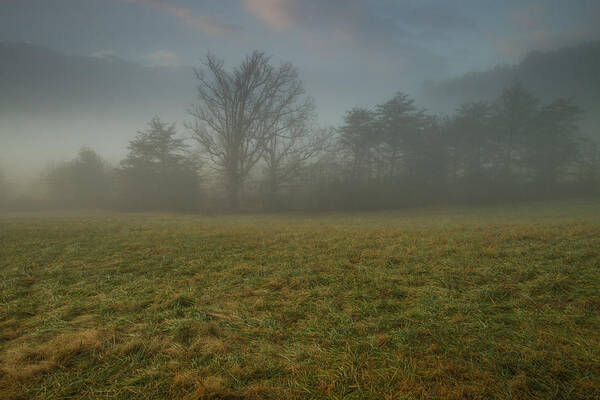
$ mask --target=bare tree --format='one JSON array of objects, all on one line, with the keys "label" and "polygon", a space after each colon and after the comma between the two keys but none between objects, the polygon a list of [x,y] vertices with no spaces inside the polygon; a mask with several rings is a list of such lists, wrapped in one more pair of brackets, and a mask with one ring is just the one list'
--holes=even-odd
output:
[{"label": "bare tree", "polygon": [[306,101],[298,108],[297,112],[291,113],[268,139],[263,153],[265,179],[264,183],[267,194],[268,206],[272,208],[277,207],[277,196],[283,186],[292,182],[300,176],[307,161],[313,158],[326,149],[333,134],[332,130],[312,128],[309,122],[312,118],[312,102]]},{"label": "bare tree", "polygon": [[263,156],[267,145],[274,137],[292,129],[297,119],[306,113],[307,103],[301,101],[303,89],[296,70],[291,64],[287,63],[277,68],[270,65],[270,58],[261,52],[255,51],[237,67],[231,71],[226,70],[222,61],[209,54],[202,69],[196,69],[198,102],[190,112],[194,119],[192,123],[187,125],[203,150],[223,174],[229,205],[233,209],[239,208],[239,198],[241,190],[251,170]]}]

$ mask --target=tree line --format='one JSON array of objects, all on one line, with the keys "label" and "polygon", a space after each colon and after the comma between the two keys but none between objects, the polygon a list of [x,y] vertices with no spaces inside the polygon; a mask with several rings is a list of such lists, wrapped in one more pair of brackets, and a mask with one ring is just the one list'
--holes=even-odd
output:
[{"label": "tree line", "polygon": [[[344,155],[342,159],[342,169],[345,160],[348,179],[342,185],[352,182],[346,190],[353,194],[359,206],[393,206],[398,203],[415,204],[436,202],[440,199],[459,202],[475,202],[520,199],[541,199],[549,197],[590,194],[598,191],[599,176],[598,149],[592,140],[579,132],[578,124],[583,112],[570,99],[560,98],[545,104],[528,91],[521,82],[516,81],[504,89],[496,100],[464,103],[450,116],[433,116],[418,108],[406,94],[398,93],[391,99],[370,109],[356,108],[348,112],[340,129],[339,145]],[[368,193],[368,197],[361,199],[361,193]]]},{"label": "tree line", "polygon": [[[578,130],[583,111],[570,99],[558,98],[544,104],[518,80],[505,88],[496,99],[464,103],[450,116],[432,115],[417,106],[412,98],[401,92],[373,107],[358,107],[347,111],[340,127],[327,129],[317,127],[315,104],[305,94],[296,69],[290,63],[274,67],[265,53],[253,52],[235,69],[227,70],[222,61],[211,55],[196,72],[197,101],[190,111],[184,135],[178,133],[175,125],[155,118],[129,142],[127,155],[117,166],[111,166],[90,148],[83,148],[73,160],[55,165],[45,173],[42,180],[47,188],[46,205],[68,208],[111,208],[133,210],[195,211],[204,209],[327,210],[375,209],[446,203],[472,203],[551,198],[599,194],[600,186],[600,151],[594,141]],[[0,203],[8,204],[3,175],[0,173]]]}]

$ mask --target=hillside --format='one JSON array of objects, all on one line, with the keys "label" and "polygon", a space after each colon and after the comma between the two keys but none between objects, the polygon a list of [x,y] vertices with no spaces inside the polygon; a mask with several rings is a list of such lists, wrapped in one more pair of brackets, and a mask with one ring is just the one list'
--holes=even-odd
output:
[{"label": "hillside", "polygon": [[516,79],[522,80],[530,90],[543,99],[549,99],[559,97],[572,97],[585,111],[587,120],[585,124],[586,129],[593,131],[600,125],[600,69],[600,40],[547,52],[533,52],[527,55],[520,64],[512,65],[501,65],[486,71],[468,73],[460,77],[432,82],[426,82],[418,98],[420,103],[437,112],[450,112],[457,106],[464,102],[495,98],[505,85]]},{"label": "hillside", "polygon": [[13,111],[24,112],[71,112],[96,110],[98,112],[115,112],[123,109],[123,105],[127,105],[127,109],[135,112],[150,107],[158,110],[170,110],[176,106],[184,106],[186,100],[193,99],[194,78],[190,67],[148,67],[124,61],[114,57],[94,57],[70,56],[41,47],[22,43],[0,43],[0,86],[0,110],[4,113]]},{"label": "hillside", "polygon": [[122,157],[128,140],[132,138],[138,130],[144,129],[148,120],[157,114],[169,121],[180,121],[185,118],[185,111],[194,100],[195,80],[191,67],[150,67],[128,62],[114,57],[90,57],[66,55],[43,47],[28,44],[0,42],[0,139],[4,150],[0,156],[0,162],[11,175],[42,167],[52,160],[59,160],[72,156],[80,146],[91,146],[113,161]]}]

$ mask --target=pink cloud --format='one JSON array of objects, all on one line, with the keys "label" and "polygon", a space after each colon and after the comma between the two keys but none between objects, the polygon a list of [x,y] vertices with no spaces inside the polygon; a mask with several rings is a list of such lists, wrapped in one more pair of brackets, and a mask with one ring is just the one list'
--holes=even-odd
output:
[{"label": "pink cloud", "polygon": [[249,12],[265,23],[271,28],[278,31],[282,31],[288,29],[297,23],[298,17],[295,12],[295,0],[244,0],[244,5]]}]

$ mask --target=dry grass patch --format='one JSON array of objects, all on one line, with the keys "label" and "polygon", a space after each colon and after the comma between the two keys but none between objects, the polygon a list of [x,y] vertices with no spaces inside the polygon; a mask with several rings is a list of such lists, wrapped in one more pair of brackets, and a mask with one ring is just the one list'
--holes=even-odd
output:
[{"label": "dry grass patch", "polygon": [[82,330],[79,331],[61,334],[44,343],[36,345],[23,344],[14,348],[10,348],[0,355],[0,393],[5,392],[8,398],[19,395],[19,389],[23,386],[29,386],[57,369],[76,368],[78,358],[90,357],[92,353],[100,349],[103,345],[105,337],[101,331],[95,330]]}]

